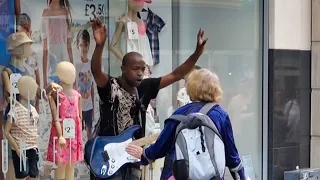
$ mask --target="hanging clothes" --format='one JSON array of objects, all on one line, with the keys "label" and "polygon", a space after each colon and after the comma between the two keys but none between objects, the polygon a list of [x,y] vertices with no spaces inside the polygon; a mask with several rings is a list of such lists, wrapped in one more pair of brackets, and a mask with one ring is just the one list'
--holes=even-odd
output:
[{"label": "hanging clothes", "polygon": [[153,59],[155,65],[159,63],[160,61],[160,51],[159,34],[162,30],[163,28],[166,24],[161,17],[151,11],[149,7],[146,11],[146,9],[143,10],[143,12],[147,12],[149,14],[145,17],[141,16],[140,12],[139,14],[138,12],[138,17],[145,23],[147,27],[147,31],[146,33],[148,37]]}]

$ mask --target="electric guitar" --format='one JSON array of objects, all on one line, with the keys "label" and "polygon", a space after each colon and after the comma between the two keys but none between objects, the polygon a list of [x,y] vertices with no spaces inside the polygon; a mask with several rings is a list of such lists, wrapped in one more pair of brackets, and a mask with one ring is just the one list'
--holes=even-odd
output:
[{"label": "electric guitar", "polygon": [[131,163],[136,163],[140,161],[140,160],[128,154],[125,149],[129,144],[133,144],[141,147],[142,146],[147,145],[152,143],[156,140],[160,133],[154,134],[140,139],[134,140],[134,133],[141,128],[137,125],[133,125],[126,130],[118,136],[99,136],[93,139],[94,140],[90,140],[86,143],[85,152],[85,158],[89,166],[91,171],[96,177],[101,178],[108,178],[115,174],[120,168],[126,164]]}]

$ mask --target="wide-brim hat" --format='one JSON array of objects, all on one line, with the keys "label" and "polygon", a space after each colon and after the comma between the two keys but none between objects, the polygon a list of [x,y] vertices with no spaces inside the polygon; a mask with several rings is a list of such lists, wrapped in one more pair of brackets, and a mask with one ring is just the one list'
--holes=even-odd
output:
[{"label": "wide-brim hat", "polygon": [[26,43],[30,43],[32,44],[33,42],[25,32],[16,32],[18,33],[14,33],[8,36],[7,43],[8,47],[7,48],[9,51],[14,49],[21,45]]}]

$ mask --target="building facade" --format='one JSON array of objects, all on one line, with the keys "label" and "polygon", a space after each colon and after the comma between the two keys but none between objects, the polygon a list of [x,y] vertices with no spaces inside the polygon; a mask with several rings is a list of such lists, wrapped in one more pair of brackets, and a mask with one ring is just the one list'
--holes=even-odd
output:
[{"label": "building facade", "polygon": [[[285,171],[294,170],[295,168],[320,167],[320,143],[319,136],[320,114],[318,108],[320,104],[320,73],[318,73],[320,50],[320,0],[152,0],[146,0],[142,5],[133,0],[47,0],[5,0],[0,5],[0,11],[3,15],[0,24],[0,50],[4,56],[0,61],[1,70],[9,64],[11,55],[6,49],[8,35],[16,31],[27,32],[32,40],[32,56],[24,60],[24,65],[35,79],[39,79],[40,87],[48,83],[50,73],[55,74],[50,67],[61,61],[73,61],[77,70],[77,84],[84,87],[77,90],[92,101],[88,108],[93,110],[93,126],[97,123],[99,116],[99,98],[94,83],[87,88],[86,83],[93,83],[89,64],[95,45],[90,24],[90,18],[100,17],[108,29],[108,39],[103,56],[103,70],[113,76],[120,76],[121,57],[127,52],[136,51],[142,53],[150,67],[150,77],[158,77],[169,73],[185,61],[194,51],[198,30],[201,28],[205,30],[205,37],[209,38],[205,51],[196,65],[216,72],[220,79],[224,93],[221,104],[229,114],[234,132],[235,142],[245,167],[246,174],[252,180],[281,180]],[[187,103],[188,99],[184,91],[184,80],[159,91],[158,98],[150,104],[156,128],[162,128],[164,120],[182,103]],[[40,140],[39,148],[44,159],[47,152],[51,121],[42,120],[40,128]],[[75,179],[88,179],[88,169],[84,163],[77,163],[75,173]],[[143,29],[136,38],[128,37],[128,22],[136,22],[145,25],[136,27]],[[40,179],[53,179],[53,167],[46,161]],[[43,120],[50,116],[50,110],[46,102],[41,102],[39,113]],[[154,179],[159,179],[163,160],[159,160],[153,165]],[[68,13],[57,14],[50,9],[55,5]],[[1,93],[1,109],[5,107],[4,95]],[[83,130],[83,141],[87,142],[87,131]],[[86,51],[84,56],[81,42],[85,42]],[[231,179],[230,173],[226,173],[226,180]],[[3,88],[3,78],[0,83]],[[93,96],[88,96],[92,90]]]}]

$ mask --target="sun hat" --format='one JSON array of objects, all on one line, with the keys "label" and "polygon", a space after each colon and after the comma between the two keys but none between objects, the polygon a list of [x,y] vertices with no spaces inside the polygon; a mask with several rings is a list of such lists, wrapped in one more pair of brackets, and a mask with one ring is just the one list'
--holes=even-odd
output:
[{"label": "sun hat", "polygon": [[8,47],[7,47],[9,51],[14,49],[19,46],[26,43],[33,43],[33,42],[28,36],[25,32],[16,32],[18,33],[14,33],[10,35],[9,34],[7,41]]}]

